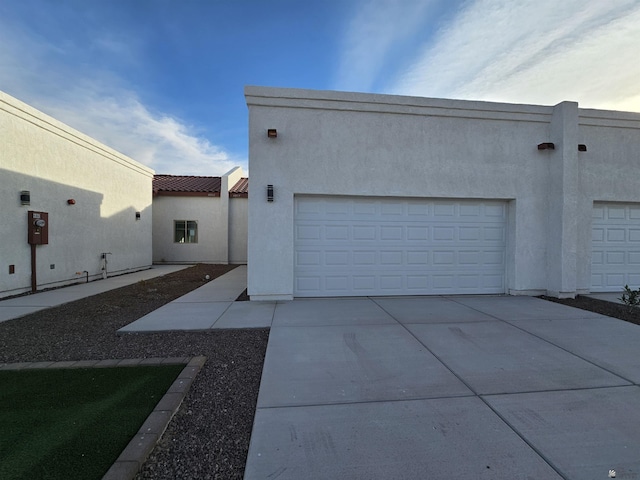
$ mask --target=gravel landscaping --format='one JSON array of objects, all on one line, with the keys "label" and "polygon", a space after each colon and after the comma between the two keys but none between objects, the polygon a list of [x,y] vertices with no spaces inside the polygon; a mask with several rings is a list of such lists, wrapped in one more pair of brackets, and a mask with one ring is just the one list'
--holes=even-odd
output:
[{"label": "gravel landscaping", "polygon": [[[591,298],[584,296],[578,296],[574,299],[560,299],[543,296],[542,298],[546,300],[598,313],[623,320],[640,326],[640,308],[636,307],[631,307],[621,304]],[[619,295],[622,295],[622,290]]]},{"label": "gravel landscaping", "polygon": [[178,272],[31,314],[18,319],[0,323],[0,363],[34,361],[95,360],[132,358],[206,356],[207,360],[192,386],[180,409],[171,422],[161,441],[154,450],[138,475],[137,479],[239,479],[243,477],[268,336],[268,329],[213,330],[204,332],[181,332],[116,334],[117,330],[148,313],[202,285],[206,274],[212,280],[235,266],[211,265],[198,265]]}]

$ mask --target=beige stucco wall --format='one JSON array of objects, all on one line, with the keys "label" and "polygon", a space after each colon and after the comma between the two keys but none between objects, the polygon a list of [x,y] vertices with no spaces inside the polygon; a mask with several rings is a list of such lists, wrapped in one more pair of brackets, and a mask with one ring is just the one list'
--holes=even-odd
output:
[{"label": "beige stucco wall", "polygon": [[[88,270],[91,279],[102,278],[100,253],[109,252],[107,269],[110,275],[151,267],[151,233],[152,223],[151,206],[152,170],[0,91],[0,201],[2,205],[0,212],[0,297],[30,291],[31,277],[30,248],[27,242],[27,210],[49,212],[49,244],[36,247],[38,288],[47,288],[77,281],[81,277],[75,272]],[[19,198],[21,189],[31,191],[31,206],[21,206]],[[15,265],[15,274],[9,274],[9,265]],[[75,199],[75,205],[66,204],[68,199]],[[141,212],[141,218],[136,221],[135,212]]]},{"label": "beige stucco wall", "polygon": [[236,264],[247,264],[247,259],[248,201],[248,198],[230,198],[229,203],[229,263]]},{"label": "beige stucco wall", "polygon": [[[165,196],[160,195],[153,198],[153,263],[246,263],[247,253],[247,199],[239,198],[229,198],[228,192],[243,176],[242,167],[235,167],[221,177],[221,195],[217,197],[178,195]],[[198,244],[174,243],[174,220],[196,220],[198,224]]]},{"label": "beige stucco wall", "polygon": [[[227,263],[228,254],[227,239],[228,235],[226,211],[226,204],[229,200],[224,197],[200,197],[158,196],[153,199],[153,261],[157,263]],[[174,243],[174,220],[194,220],[198,222],[198,243]]]}]

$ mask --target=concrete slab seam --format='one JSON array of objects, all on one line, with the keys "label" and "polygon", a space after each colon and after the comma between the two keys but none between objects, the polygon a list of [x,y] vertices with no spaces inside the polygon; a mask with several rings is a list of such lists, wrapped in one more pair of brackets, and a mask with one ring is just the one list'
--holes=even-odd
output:
[{"label": "concrete slab seam", "polygon": [[[528,446],[561,477],[566,479],[567,477],[560,472],[558,468],[537,449],[532,445],[511,425],[481,397],[481,395],[477,392],[461,377],[457,374],[437,355],[400,321],[393,315],[372,299],[378,306],[400,324],[407,332],[411,336],[419,343],[441,363],[448,371],[468,388],[473,394],[472,396],[478,397],[493,412],[509,428]],[[278,405],[279,406],[267,407],[261,407],[256,410],[261,410],[267,408],[279,408],[282,406]],[[500,319],[496,319],[502,322],[507,323]]]},{"label": "concrete slab seam", "polygon": [[215,319],[209,328],[209,329],[213,329],[215,328],[215,324],[220,320],[233,304],[235,302],[231,301],[225,310]]},{"label": "concrete slab seam", "polygon": [[380,305],[377,305],[390,316],[413,338],[421,345],[441,364],[456,378],[471,391],[474,395],[478,396],[479,394],[476,390],[471,387],[471,385],[455,372],[436,354],[423,342],[403,323],[401,322],[394,316]]},{"label": "concrete slab seam", "polygon": [[[385,312],[388,314],[402,325],[405,330],[421,344],[428,351],[449,371],[457,378],[471,391],[510,429],[530,448],[562,478],[567,479],[568,477],[562,473],[560,469],[538,449],[532,444],[512,425],[496,410],[487,402],[483,396],[474,390],[463,378],[458,375],[437,355],[402,323],[397,320],[390,312]],[[514,327],[541,340],[584,360],[579,356],[562,348],[543,338],[540,338],[535,335],[512,324],[507,321],[490,314],[464,304],[457,302],[454,299],[446,298],[456,303],[461,304],[478,312],[492,317],[501,322]],[[627,381],[630,381],[612,372],[608,372]],[[600,368],[606,370],[592,362],[588,362]],[[604,388],[612,388],[610,387],[601,387]],[[632,381],[631,384],[635,385]],[[589,388],[585,388],[587,391]]]},{"label": "concrete slab seam", "polygon": [[[528,331],[522,327],[514,324],[507,320],[499,318],[491,314],[457,301],[453,298],[448,297],[447,299],[459,304],[467,307],[478,312],[496,319],[498,321],[515,328],[521,331],[553,346],[573,356],[625,381],[632,385],[636,385],[633,381],[596,363],[593,361],[583,357],[576,353],[569,350],[568,349],[534,333]],[[579,319],[587,317],[584,317],[579,316],[574,318]],[[603,316],[607,318],[614,319],[616,318],[614,317]],[[547,300],[539,299],[543,302]],[[568,307],[572,309],[577,307]]]},{"label": "concrete slab seam", "polygon": [[262,406],[255,409],[263,411],[267,410],[290,409],[314,407],[339,406],[366,404],[385,404],[409,402],[414,402],[466,398],[474,398],[480,396],[472,392],[468,394],[464,393],[456,394],[452,394],[429,397],[422,396],[391,399],[371,400],[359,400],[338,402],[318,403],[301,403],[289,404],[267,405]]},{"label": "concrete slab seam", "polygon": [[[505,323],[511,326],[516,328],[521,331],[547,343],[565,352],[578,358],[583,361],[609,373],[627,382],[632,385],[636,383],[622,375],[602,366],[587,358],[583,357],[577,353],[573,352],[562,346],[557,344],[550,340],[528,331],[517,325],[515,325],[505,320],[501,320]],[[613,317],[606,317],[609,318],[616,319]]]},{"label": "concrete slab seam", "polygon": [[511,430],[530,448],[560,476],[564,479],[568,480],[567,475],[563,474],[559,467],[558,467],[541,451],[530,442],[526,438],[524,435],[519,432],[517,428],[510,424],[510,422],[505,418],[495,409],[480,395],[477,397]]}]

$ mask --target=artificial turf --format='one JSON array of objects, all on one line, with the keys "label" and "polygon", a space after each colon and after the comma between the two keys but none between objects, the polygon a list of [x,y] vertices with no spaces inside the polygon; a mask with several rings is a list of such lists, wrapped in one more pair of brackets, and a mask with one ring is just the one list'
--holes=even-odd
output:
[{"label": "artificial turf", "polygon": [[183,365],[133,367],[0,371],[0,480],[29,479],[67,480],[78,479],[86,480],[102,478],[184,367]]}]

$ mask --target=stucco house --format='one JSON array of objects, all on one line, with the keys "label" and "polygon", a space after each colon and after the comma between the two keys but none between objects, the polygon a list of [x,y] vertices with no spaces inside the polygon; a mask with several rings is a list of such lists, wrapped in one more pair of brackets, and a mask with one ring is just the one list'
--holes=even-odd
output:
[{"label": "stucco house", "polygon": [[221,177],[203,176],[155,175],[153,181],[153,263],[199,263],[242,264],[247,262],[247,237],[248,181],[240,167],[236,167]]},{"label": "stucco house", "polygon": [[38,290],[149,268],[152,262],[151,247],[152,219],[152,170],[10,96],[0,91],[0,200],[2,204],[0,211],[0,298],[29,291]]},{"label": "stucco house", "polygon": [[640,114],[579,108],[576,102],[563,102],[554,106],[525,105],[248,86],[244,89],[249,112],[249,161],[253,195],[249,198],[248,293],[253,301],[328,296],[479,294],[548,295],[567,297],[589,292],[620,291],[625,284],[640,285]]}]

